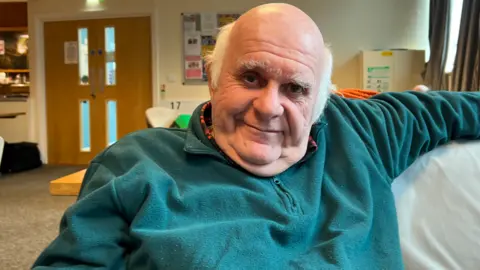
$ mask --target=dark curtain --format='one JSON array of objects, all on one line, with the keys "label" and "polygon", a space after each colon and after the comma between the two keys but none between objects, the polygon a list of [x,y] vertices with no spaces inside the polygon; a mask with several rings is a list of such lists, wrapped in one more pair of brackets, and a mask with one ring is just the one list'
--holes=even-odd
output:
[{"label": "dark curtain", "polygon": [[444,73],[447,57],[449,36],[451,0],[430,0],[429,38],[430,48],[430,60],[426,63],[423,75],[424,82],[430,89],[443,90],[448,88],[447,78]]},{"label": "dark curtain", "polygon": [[463,0],[463,5],[462,14],[459,32],[459,37],[457,47],[457,51],[454,64],[452,89],[455,91],[480,91],[480,18],[480,0]]}]

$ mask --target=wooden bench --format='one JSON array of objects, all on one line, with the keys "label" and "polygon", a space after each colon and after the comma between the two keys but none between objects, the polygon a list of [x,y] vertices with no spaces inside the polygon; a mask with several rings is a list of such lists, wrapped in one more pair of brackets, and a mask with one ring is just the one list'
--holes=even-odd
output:
[{"label": "wooden bench", "polygon": [[50,182],[49,190],[51,195],[62,196],[78,196],[81,186],[86,170],[85,169],[78,172],[59,178]]}]

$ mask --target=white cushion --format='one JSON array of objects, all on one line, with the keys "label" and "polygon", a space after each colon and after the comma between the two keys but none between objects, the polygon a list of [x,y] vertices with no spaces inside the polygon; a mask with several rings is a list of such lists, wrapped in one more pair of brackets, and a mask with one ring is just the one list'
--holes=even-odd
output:
[{"label": "white cushion", "polygon": [[469,142],[455,142],[441,147],[423,156],[418,160],[406,171],[396,179],[392,186],[398,214],[399,230],[403,256],[406,269],[477,269],[480,264],[480,142],[476,141]]}]

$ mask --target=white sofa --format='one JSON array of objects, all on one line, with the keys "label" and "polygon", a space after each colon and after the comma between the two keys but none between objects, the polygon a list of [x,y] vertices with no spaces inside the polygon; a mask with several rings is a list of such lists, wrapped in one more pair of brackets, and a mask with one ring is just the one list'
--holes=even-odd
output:
[{"label": "white sofa", "polygon": [[397,210],[401,245],[406,269],[479,269],[480,261],[480,142],[472,141],[470,142],[455,142],[441,147],[423,156],[413,164],[400,176],[394,181],[392,188],[395,198]]}]

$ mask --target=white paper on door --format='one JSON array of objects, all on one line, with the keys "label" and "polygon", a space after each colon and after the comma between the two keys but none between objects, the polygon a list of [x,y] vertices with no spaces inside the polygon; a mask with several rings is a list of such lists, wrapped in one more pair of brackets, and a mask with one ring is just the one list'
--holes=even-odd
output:
[{"label": "white paper on door", "polygon": [[79,42],[75,41],[64,42],[64,63],[67,64],[78,64],[78,43]]}]

